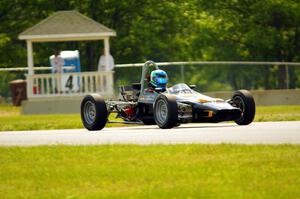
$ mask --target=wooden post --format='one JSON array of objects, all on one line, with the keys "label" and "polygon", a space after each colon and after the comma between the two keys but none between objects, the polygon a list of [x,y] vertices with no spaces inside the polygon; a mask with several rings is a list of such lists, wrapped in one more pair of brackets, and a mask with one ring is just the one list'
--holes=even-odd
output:
[{"label": "wooden post", "polygon": [[108,69],[109,63],[110,50],[109,41],[109,37],[105,37],[107,38],[104,38],[105,57],[105,62],[106,68],[108,73],[105,74],[104,79],[106,80],[105,83],[104,87],[106,88],[105,91],[106,92],[112,95],[114,91],[113,90],[113,72]]},{"label": "wooden post", "polygon": [[27,41],[27,57],[28,73],[29,75],[33,75],[34,74],[33,63],[33,52],[32,41],[28,40]]},{"label": "wooden post", "polygon": [[106,69],[108,69],[109,63],[110,48],[109,43],[109,37],[106,37],[104,40],[104,47],[105,53],[104,51],[105,59],[105,65]]}]

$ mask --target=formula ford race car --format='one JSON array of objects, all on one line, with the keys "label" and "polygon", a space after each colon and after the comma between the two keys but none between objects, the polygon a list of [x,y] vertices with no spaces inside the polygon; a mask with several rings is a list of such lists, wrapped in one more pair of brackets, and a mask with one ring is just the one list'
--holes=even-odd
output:
[{"label": "formula ford race car", "polygon": [[152,125],[157,124],[160,128],[165,129],[171,128],[178,126],[182,123],[195,123],[208,122],[213,123],[225,121],[234,121],[239,125],[248,125],[253,121],[255,114],[255,102],[249,91],[245,90],[240,90],[233,93],[233,98],[226,100],[206,96],[194,90],[195,86],[189,86],[183,83],[177,84],[164,90],[157,88],[150,90],[146,88],[148,83],[146,77],[149,67],[155,67],[155,69],[159,69],[157,65],[151,61],[147,61],[144,65],[142,71],[141,82],[130,86],[120,86],[120,99],[117,101],[109,100],[105,101],[99,94],[90,94],[85,96],[81,103],[81,116],[84,127],[89,130],[101,130],[105,126],[107,122],[121,122],[119,121],[108,121],[108,117],[110,113],[116,113],[116,118],[123,119],[122,123]]}]

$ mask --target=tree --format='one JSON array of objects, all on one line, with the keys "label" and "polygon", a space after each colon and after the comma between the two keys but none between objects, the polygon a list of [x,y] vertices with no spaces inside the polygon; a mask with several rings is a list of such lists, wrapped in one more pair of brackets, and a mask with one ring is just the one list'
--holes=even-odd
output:
[{"label": "tree", "polygon": [[[111,40],[111,52],[117,63],[128,63],[143,62],[149,59],[156,61],[215,60],[284,61],[300,61],[300,38],[299,34],[300,16],[300,2],[293,0],[213,0],[209,1],[201,0],[168,0],[164,1],[156,0],[131,0],[127,1],[111,0],[86,1],[72,0],[55,0],[51,1],[45,0],[29,0],[25,1],[15,0],[1,0],[0,5],[0,67],[7,67],[26,66],[26,47],[24,42],[17,39],[18,34],[55,12],[59,10],[76,10],[117,31],[117,37]],[[265,89],[284,88],[286,81],[286,72],[284,66],[265,67],[209,66],[200,67],[196,66],[186,67],[186,78],[189,83],[197,83],[202,90],[227,90],[243,88],[254,89]],[[100,53],[101,43],[93,42],[58,42],[56,43],[34,44],[34,48],[38,49],[35,53],[35,64],[46,66],[50,64],[48,58],[53,48],[66,49],[79,49],[81,56],[81,63],[83,71],[95,70]],[[135,69],[119,70],[122,74],[117,71],[115,75],[117,81],[125,83],[139,80],[140,70]],[[299,69],[290,68],[290,88],[300,87]],[[173,78],[172,82],[176,82],[179,78],[179,67],[168,68]],[[21,74],[7,79],[20,77]],[[8,93],[2,89],[0,93]]]}]

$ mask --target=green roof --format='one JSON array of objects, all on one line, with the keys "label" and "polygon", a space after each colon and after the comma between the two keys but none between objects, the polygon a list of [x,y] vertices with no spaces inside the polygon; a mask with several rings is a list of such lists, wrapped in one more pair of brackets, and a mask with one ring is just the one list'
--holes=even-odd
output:
[{"label": "green roof", "polygon": [[82,36],[86,35],[103,36],[115,36],[116,32],[111,29],[76,11],[58,11],[52,15],[30,28],[26,30],[19,35],[19,39],[32,39],[41,38],[64,37],[72,35],[72,36],[77,35]]}]

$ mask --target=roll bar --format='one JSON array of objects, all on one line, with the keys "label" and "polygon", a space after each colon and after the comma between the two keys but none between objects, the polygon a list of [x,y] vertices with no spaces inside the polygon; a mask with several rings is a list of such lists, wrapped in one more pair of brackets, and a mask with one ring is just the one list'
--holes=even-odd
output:
[{"label": "roll bar", "polygon": [[145,62],[142,68],[142,72],[140,84],[141,84],[141,88],[140,93],[142,93],[144,89],[145,79],[146,73],[147,75],[148,69],[149,67],[153,66],[156,68],[154,69],[159,69],[159,68],[156,63],[150,60],[149,60]]}]

